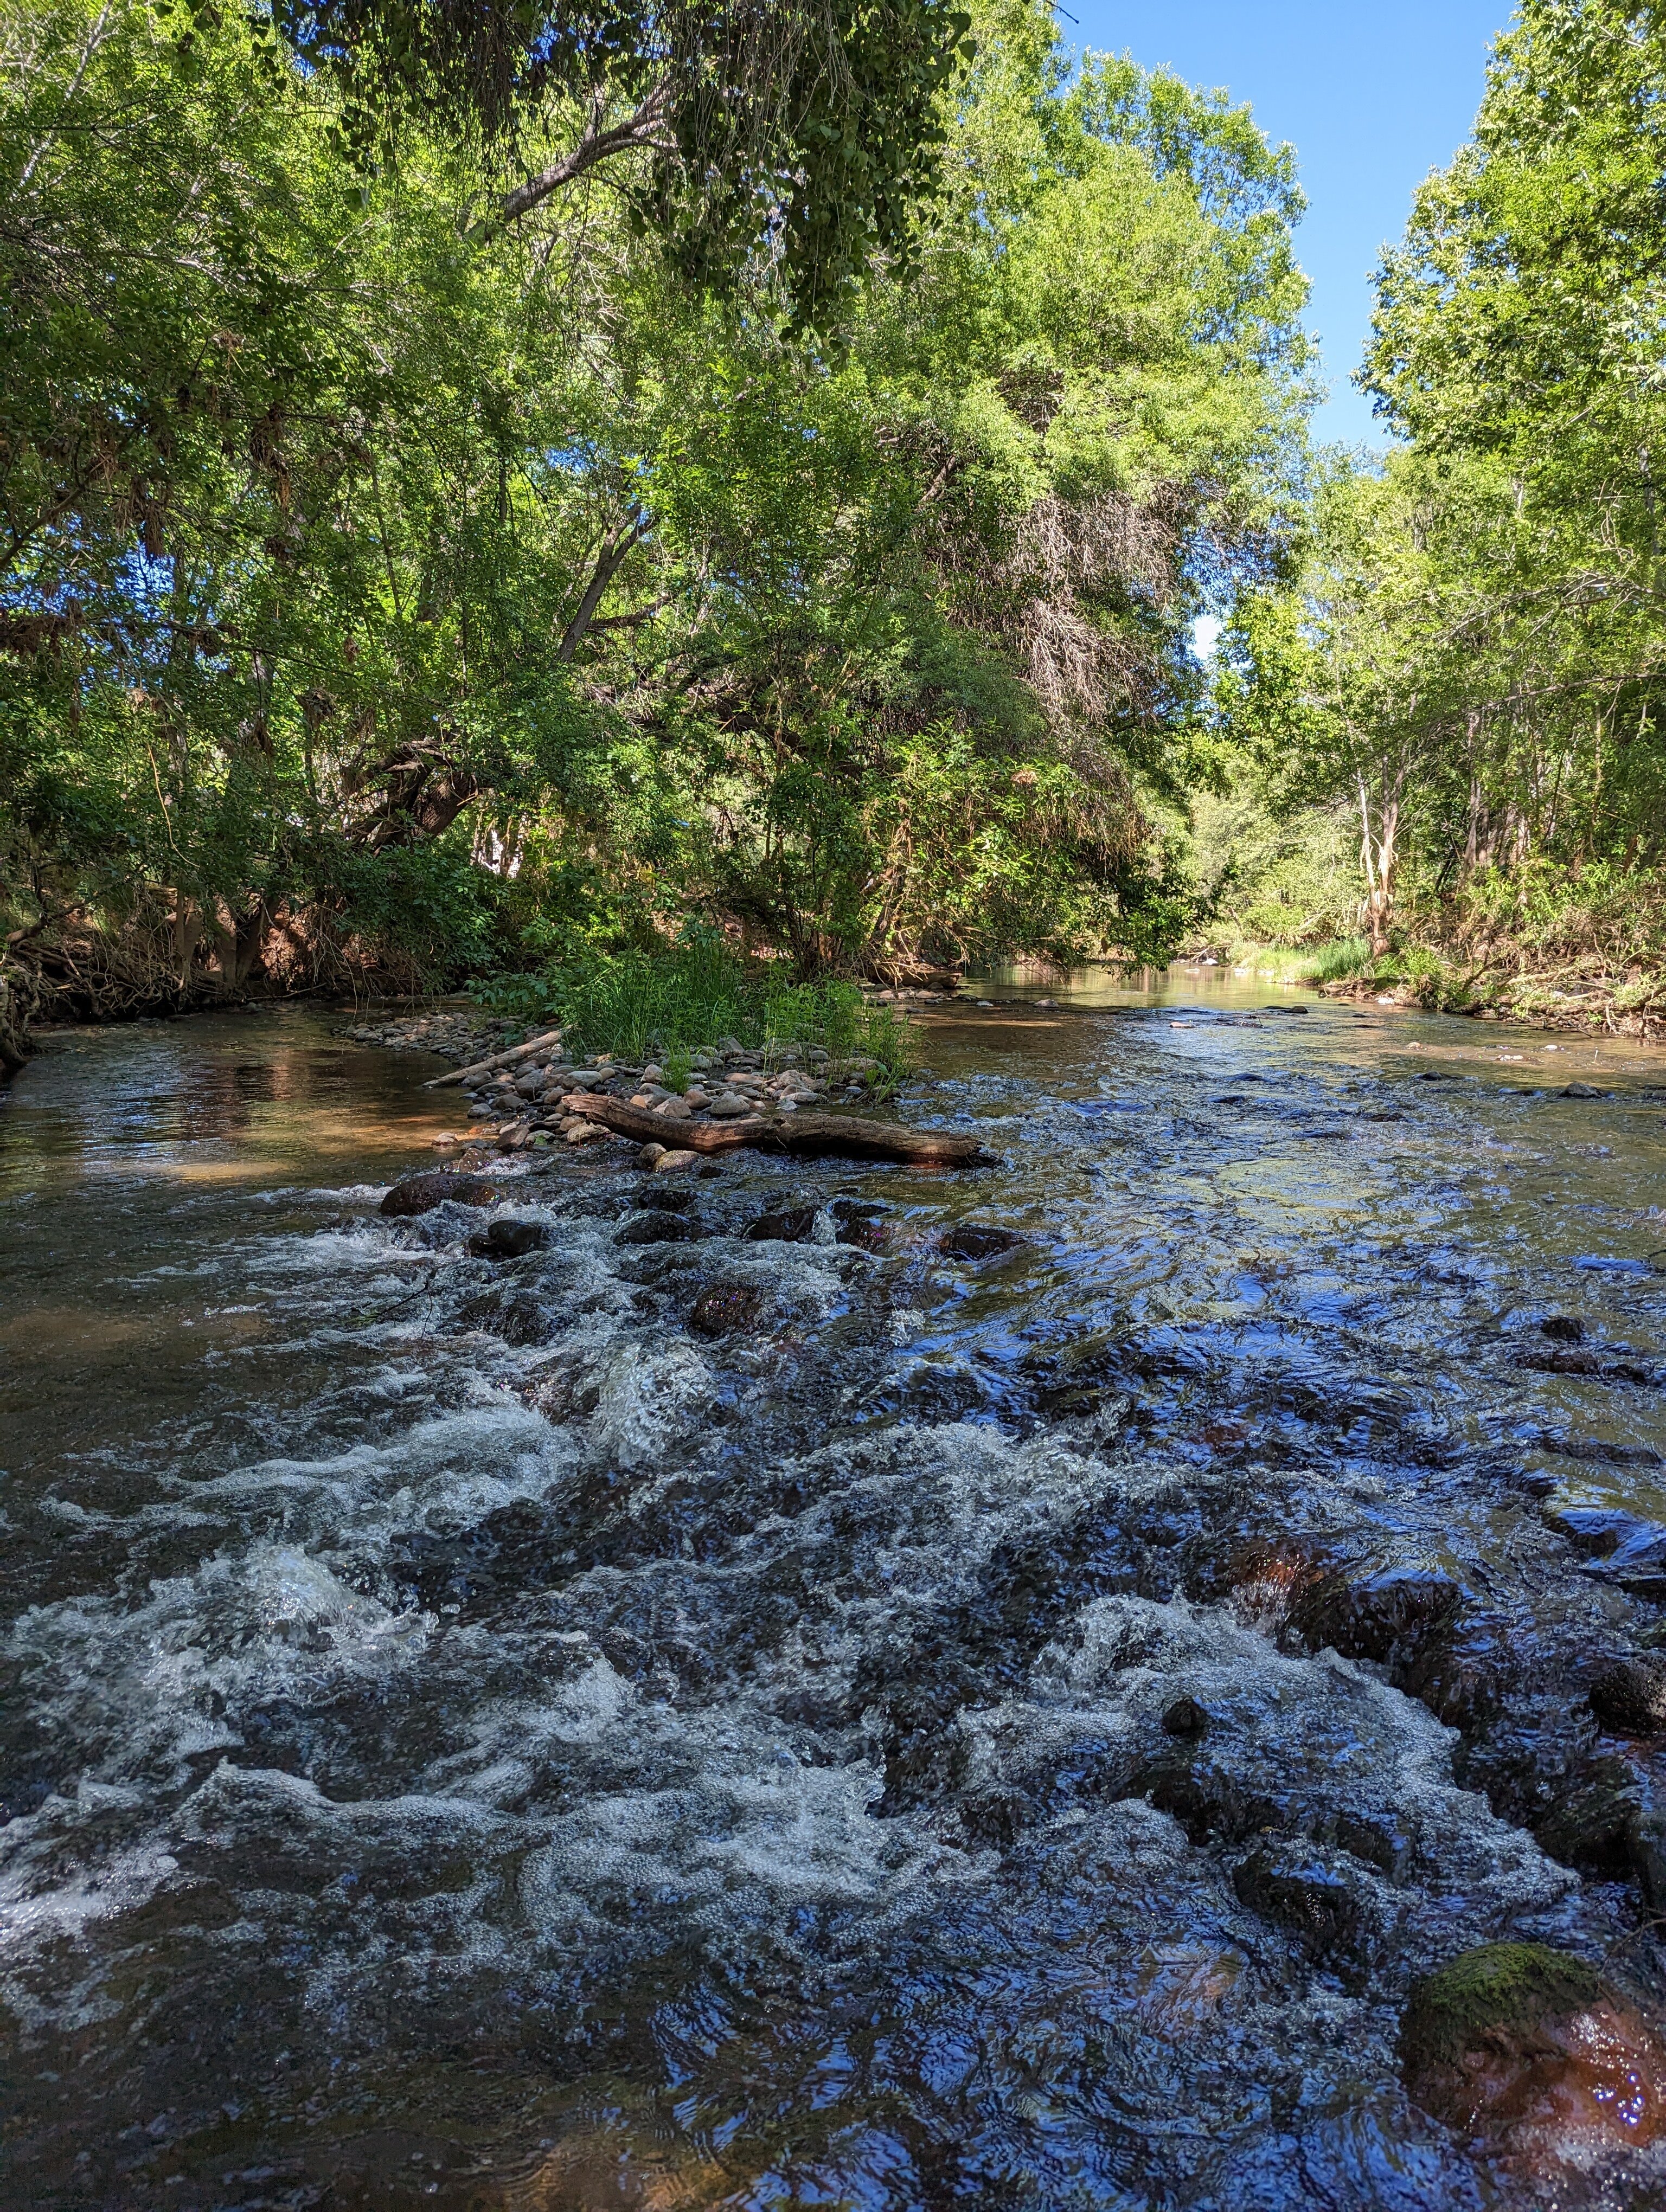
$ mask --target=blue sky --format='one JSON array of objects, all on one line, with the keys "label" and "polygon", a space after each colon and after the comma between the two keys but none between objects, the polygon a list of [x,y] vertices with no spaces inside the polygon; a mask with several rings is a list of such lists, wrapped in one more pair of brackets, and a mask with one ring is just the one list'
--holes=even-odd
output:
[{"label": "blue sky", "polygon": [[1382,437],[1365,398],[1348,385],[1369,327],[1371,270],[1382,243],[1401,234],[1415,185],[1432,167],[1444,166],[1468,136],[1480,98],[1489,43],[1509,20],[1510,0],[1180,0],[1135,8],[1124,0],[1060,0],[1061,27],[1072,43],[1131,54],[1146,67],[1167,64],[1195,84],[1225,87],[1236,100],[1249,100],[1262,129],[1294,144],[1310,209],[1296,238],[1300,261],[1313,282],[1308,324],[1321,337],[1331,398],[1314,425],[1318,437],[1377,443]]}]

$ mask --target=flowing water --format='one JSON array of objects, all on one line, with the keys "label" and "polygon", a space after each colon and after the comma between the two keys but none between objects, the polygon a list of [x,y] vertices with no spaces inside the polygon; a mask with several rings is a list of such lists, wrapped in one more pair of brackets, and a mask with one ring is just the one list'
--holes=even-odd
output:
[{"label": "flowing water", "polygon": [[[1645,1639],[1666,1605],[1666,1056],[1260,990],[1193,975],[933,1017],[911,1117],[976,1126],[1001,1164],[965,1176],[736,1158],[670,1191],[609,1147],[516,1168],[502,1213],[544,1224],[547,1243],[508,1262],[471,1255],[478,1213],[380,1218],[380,1191],[455,1115],[418,1088],[435,1063],[346,1046],[318,1011],[243,1013],[56,1038],[0,1110],[0,2082],[6,2205],[576,2212],[611,2207],[1457,2208],[1663,2202],[1659,2149],[1529,2184],[1417,2112],[1399,2087],[1395,2036],[1411,1978],[1474,1942],[1518,1934],[1578,1950],[1647,1999],[1666,1985],[1633,1870],[1535,1838],[1572,1787],[1622,1787],[1651,1820],[1660,1778],[1647,1748],[1598,1738],[1582,1691],[1604,1655]],[[1263,1868],[1281,1852],[1335,1910],[1304,1922]],[[745,1226],[787,1203],[815,1209],[805,1242],[745,1241]],[[1359,1591],[1389,1591],[1419,1637],[1376,1632]],[[739,1327],[702,1334],[690,1316],[714,1286]],[[1179,1698],[1204,1708],[1207,1735],[1166,1732]]]}]

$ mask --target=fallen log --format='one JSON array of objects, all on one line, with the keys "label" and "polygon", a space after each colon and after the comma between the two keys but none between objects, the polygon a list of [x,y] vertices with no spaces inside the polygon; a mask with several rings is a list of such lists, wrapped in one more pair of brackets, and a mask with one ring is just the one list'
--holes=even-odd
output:
[{"label": "fallen log", "polygon": [[619,1135],[709,1155],[745,1146],[804,1157],[835,1156],[896,1162],[915,1166],[969,1168],[995,1164],[972,1136],[941,1131],[924,1131],[841,1115],[804,1113],[723,1121],[689,1121],[631,1106],[607,1096],[575,1093],[562,1101],[567,1111],[588,1116]]},{"label": "fallen log", "polygon": [[561,1044],[562,1031],[557,1029],[474,1064],[450,1071],[438,1078],[429,1079],[422,1087],[435,1088],[460,1084],[471,1077],[496,1071],[514,1064],[544,1048]]}]

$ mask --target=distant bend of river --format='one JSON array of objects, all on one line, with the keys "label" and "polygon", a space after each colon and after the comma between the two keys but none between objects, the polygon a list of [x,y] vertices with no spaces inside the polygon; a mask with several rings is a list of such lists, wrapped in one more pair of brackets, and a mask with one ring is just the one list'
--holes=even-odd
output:
[{"label": "distant bend of river", "polygon": [[[991,1011],[934,1011],[907,1116],[976,1127],[1001,1164],[969,1176],[735,1157],[669,1191],[612,1145],[517,1164],[509,1212],[546,1229],[543,1247],[502,1263],[471,1255],[477,1213],[383,1220],[380,1193],[457,1115],[419,1087],[433,1062],[348,1045],[324,1010],[290,1007],[55,1036],[0,1104],[0,2198],[69,2212],[692,2211],[702,2207],[1392,2212],[1666,2203],[1659,2143],[1533,2177],[1420,2113],[1402,2089],[1395,2039],[1415,1977],[1472,1945],[1510,1936],[1574,1950],[1658,2009],[1666,1964],[1636,1864],[1567,1829],[1567,1804],[1620,1802],[1633,1839],[1666,1814],[1659,1750],[1602,1734],[1584,1695],[1608,1654],[1645,1648],[1666,1620],[1666,1054],[1175,975],[1055,994],[990,982]],[[748,1241],[746,1226],[788,1202],[814,1209],[805,1242]],[[739,1327],[702,1334],[694,1302],[717,1285]]]}]

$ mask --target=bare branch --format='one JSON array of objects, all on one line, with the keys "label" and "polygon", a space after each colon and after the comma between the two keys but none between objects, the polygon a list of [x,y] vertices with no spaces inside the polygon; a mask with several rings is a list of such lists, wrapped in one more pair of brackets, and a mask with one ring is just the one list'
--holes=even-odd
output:
[{"label": "bare branch", "polygon": [[604,95],[599,89],[593,97],[589,118],[576,146],[559,161],[526,180],[506,195],[496,220],[501,223],[514,222],[593,167],[621,153],[648,145],[670,149],[664,126],[671,94],[669,82],[664,79],[651,90],[632,116],[619,124],[603,129]]}]

